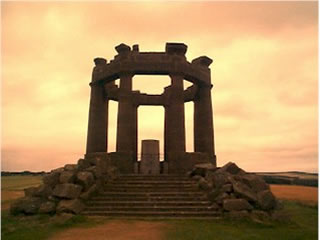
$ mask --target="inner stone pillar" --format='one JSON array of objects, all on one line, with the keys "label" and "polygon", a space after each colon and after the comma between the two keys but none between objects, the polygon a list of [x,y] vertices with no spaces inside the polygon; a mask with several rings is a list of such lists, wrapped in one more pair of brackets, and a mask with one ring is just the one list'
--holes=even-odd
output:
[{"label": "inner stone pillar", "polygon": [[175,151],[176,152],[185,152],[185,124],[184,107],[183,84],[183,76],[179,75],[170,75],[172,81],[170,87],[166,88],[165,92],[167,99],[167,103],[165,107],[165,147],[166,161],[167,159],[167,153]]},{"label": "inner stone pillar", "polygon": [[119,99],[118,108],[117,131],[117,135],[116,152],[124,152],[131,153],[134,159],[136,159],[135,152],[136,154],[137,142],[137,107],[133,100],[132,88],[132,74],[122,74],[120,77],[120,82]]},{"label": "inner stone pillar", "polygon": [[205,86],[199,86],[197,95],[194,101],[194,146],[195,152],[202,152],[207,153],[212,160],[214,165],[216,165],[216,159],[214,145],[213,117],[212,111],[211,92],[211,87]]},{"label": "inner stone pillar", "polygon": [[103,85],[98,83],[90,83],[91,88],[90,103],[89,114],[88,129],[87,142],[86,153],[103,152],[107,152],[107,132],[108,106]]},{"label": "inner stone pillar", "polygon": [[140,169],[140,173],[143,174],[160,174],[160,167],[159,148],[159,141],[157,140],[142,140],[142,147],[141,151],[142,155],[141,156]]}]

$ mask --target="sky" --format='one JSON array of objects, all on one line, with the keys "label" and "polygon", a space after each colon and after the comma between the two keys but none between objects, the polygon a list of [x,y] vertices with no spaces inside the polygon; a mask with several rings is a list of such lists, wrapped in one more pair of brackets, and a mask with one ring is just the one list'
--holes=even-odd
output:
[{"label": "sky", "polygon": [[[184,2],[1,2],[1,85],[1,124],[1,159],[2,171],[47,171],[71,163],[76,163],[85,153],[88,118],[91,76],[95,57],[103,57],[110,61],[116,54],[114,47],[122,43],[129,45],[139,44],[140,51],[165,51],[165,42],[182,42],[188,45],[187,61],[205,55],[213,59],[211,68],[215,139],[215,144],[218,167],[232,160],[247,171],[287,171],[292,170],[318,172],[318,2]],[[138,112],[139,141],[150,138],[160,140],[160,148],[163,152],[164,109],[160,106],[156,107],[140,106]],[[161,94],[170,81],[169,76],[134,76],[133,89],[150,94]],[[111,101],[109,111],[109,152],[115,151],[117,103]],[[188,102],[185,106],[187,151],[193,151],[193,104]],[[191,85],[185,81],[185,87]]]}]

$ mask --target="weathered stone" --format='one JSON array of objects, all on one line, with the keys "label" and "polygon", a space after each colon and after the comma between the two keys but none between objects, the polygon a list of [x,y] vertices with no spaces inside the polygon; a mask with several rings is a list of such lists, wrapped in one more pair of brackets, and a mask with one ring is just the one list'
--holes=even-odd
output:
[{"label": "weathered stone", "polygon": [[231,193],[233,189],[232,184],[226,184],[221,187],[221,191],[224,192]]},{"label": "weathered stone", "polygon": [[85,169],[87,172],[91,172],[96,179],[98,175],[97,172],[97,167],[95,166],[90,166],[90,167]]},{"label": "weathered stone", "polygon": [[203,178],[201,178],[200,180],[199,178],[198,185],[199,189],[204,190],[205,190],[205,191],[210,189],[211,187],[207,181]]},{"label": "weathered stone", "polygon": [[250,201],[253,202],[257,202],[257,196],[254,191],[249,188],[249,187],[242,183],[238,181],[236,182],[234,182],[233,185],[234,193],[240,196],[241,197],[245,198]]},{"label": "weathered stone", "polygon": [[251,219],[256,222],[261,223],[266,222],[264,221],[270,220],[270,218],[269,214],[264,211],[258,210],[252,210],[251,214],[250,215]]},{"label": "weathered stone", "polygon": [[232,211],[227,213],[227,216],[232,219],[241,219],[248,218],[250,216],[248,211],[246,210],[243,210],[239,211]]},{"label": "weathered stone", "polygon": [[52,172],[48,174],[43,177],[43,183],[52,187],[53,187],[59,183],[60,172],[56,171],[54,172]]},{"label": "weathered stone", "polygon": [[208,193],[207,196],[209,201],[214,202],[216,201],[216,199],[219,195],[221,193],[219,189],[214,189]]},{"label": "weathered stone", "polygon": [[53,195],[62,198],[73,199],[78,197],[80,194],[82,190],[82,186],[81,186],[74,184],[68,183],[64,183],[66,184],[59,184],[55,187],[53,191]]},{"label": "weathered stone", "polygon": [[223,192],[221,193],[216,197],[215,201],[219,204],[223,204],[223,202],[224,200],[229,198],[230,197],[227,193]]},{"label": "weathered stone", "polygon": [[191,178],[195,180],[199,180],[204,177],[201,176],[199,175],[195,175]]},{"label": "weathered stone", "polygon": [[64,212],[77,214],[81,212],[85,207],[85,205],[79,199],[75,199],[73,200],[64,200],[60,201],[56,209],[58,213]]},{"label": "weathered stone", "polygon": [[77,164],[67,164],[64,166],[64,170],[67,171],[77,171],[78,167]]},{"label": "weathered stone", "polygon": [[193,169],[191,173],[191,176],[195,176],[198,175],[204,177],[205,177],[208,171],[212,171],[216,169],[216,168],[213,164],[209,163],[203,163],[201,164],[196,164]]},{"label": "weathered stone", "polygon": [[48,198],[52,193],[52,189],[50,185],[44,184],[42,184],[35,189],[34,196],[44,198]]},{"label": "weathered stone", "polygon": [[83,186],[85,192],[94,182],[94,178],[92,173],[90,172],[78,172],[77,177],[77,182],[82,186]]},{"label": "weathered stone", "polygon": [[56,204],[54,202],[50,201],[47,201],[41,204],[39,209],[39,213],[47,214],[54,213],[56,209]]},{"label": "weathered stone", "polygon": [[219,188],[226,184],[228,180],[227,176],[228,176],[227,174],[223,173],[216,173],[211,177],[212,181],[213,187],[218,188]]},{"label": "weathered stone", "polygon": [[59,179],[60,183],[73,183],[75,179],[75,172],[73,171],[65,171],[60,174],[60,178]]},{"label": "weathered stone", "polygon": [[250,210],[254,208],[249,204],[247,200],[243,199],[225,199],[223,202],[223,208],[227,211],[235,211]]},{"label": "weathered stone", "polygon": [[79,159],[77,165],[78,163],[78,168],[79,170],[83,170],[91,166],[90,162],[86,159]]},{"label": "weathered stone", "polygon": [[98,191],[97,186],[97,184],[93,184],[88,190],[80,195],[80,198],[84,200],[88,200],[89,199]]},{"label": "weathered stone", "polygon": [[91,165],[96,166],[98,161],[101,160],[99,157],[92,157],[85,159],[88,160]]},{"label": "weathered stone", "polygon": [[242,181],[253,190],[256,192],[264,191],[265,190],[269,190],[269,186],[263,179],[263,178],[255,174],[247,174],[242,176]]},{"label": "weathered stone", "polygon": [[60,173],[64,171],[64,167],[59,167],[61,168],[57,168],[51,171],[51,172],[55,172]]},{"label": "weathered stone", "polygon": [[266,190],[258,193],[258,203],[261,208],[261,209],[266,210],[270,210],[275,208],[277,203],[276,204],[276,200],[274,196],[270,190]]},{"label": "weathered stone", "polygon": [[25,196],[28,197],[34,196],[34,195],[36,191],[37,187],[28,187],[30,188],[25,188],[24,191]]},{"label": "weathered stone", "polygon": [[220,206],[216,203],[212,203],[209,207],[210,210],[216,210],[220,209]]},{"label": "weathered stone", "polygon": [[14,215],[21,214],[19,213],[28,214],[35,214],[37,213],[42,202],[43,201],[39,198],[35,197],[26,197],[16,200],[10,207],[10,213]]},{"label": "weathered stone", "polygon": [[235,163],[231,162],[228,163],[224,165],[224,166],[217,170],[218,173],[225,172],[227,172],[231,174],[241,174],[246,173],[243,170],[238,167]]}]

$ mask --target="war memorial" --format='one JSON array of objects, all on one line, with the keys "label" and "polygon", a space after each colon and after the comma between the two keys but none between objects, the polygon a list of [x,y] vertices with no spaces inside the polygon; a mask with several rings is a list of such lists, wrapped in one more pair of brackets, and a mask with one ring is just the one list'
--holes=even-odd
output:
[{"label": "war memorial", "polygon": [[[164,52],[140,52],[138,45],[129,46],[122,44],[115,47],[117,54],[110,62],[103,58],[94,58],[95,63],[90,84],[91,91],[86,151],[84,157],[78,160],[77,164],[67,164],[63,167],[53,170],[43,177],[43,185],[25,189],[25,197],[18,200],[11,205],[11,215],[23,214],[28,215],[39,214],[81,214],[89,216],[123,217],[128,218],[146,217],[161,218],[219,218],[225,216],[248,217],[262,219],[271,217],[278,207],[277,201],[264,180],[255,174],[245,172],[234,163],[230,162],[221,167],[217,167],[217,159],[215,154],[211,89],[212,89],[210,66],[212,60],[208,57],[202,56],[188,62],[186,58],[187,46],[182,43],[167,43]],[[137,109],[141,105],[163,106],[165,110],[164,139],[164,161],[159,162],[159,141],[154,139],[142,140],[142,158],[137,158]],[[148,75],[168,75],[171,79],[171,85],[165,88],[161,95],[149,95],[132,90],[132,77],[139,74]],[[118,101],[116,152],[108,152],[108,104],[110,100]],[[194,101],[194,153],[186,152],[185,119],[184,102]],[[194,85],[184,90],[183,85],[184,80],[190,81]],[[114,83],[117,79],[121,80],[119,86]]]}]

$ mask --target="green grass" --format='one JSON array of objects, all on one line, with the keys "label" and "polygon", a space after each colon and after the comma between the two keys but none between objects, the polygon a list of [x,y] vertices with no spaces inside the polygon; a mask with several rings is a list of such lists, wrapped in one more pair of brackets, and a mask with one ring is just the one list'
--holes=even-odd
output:
[{"label": "green grass", "polygon": [[1,190],[13,191],[17,191],[22,190],[25,188],[31,187],[33,186],[37,186],[41,184],[42,176],[2,176],[1,179]]},{"label": "green grass", "polygon": [[318,239],[318,211],[317,207],[312,207],[295,202],[289,201],[285,201],[283,212],[291,216],[289,221],[283,221],[264,223],[257,223],[250,220],[234,220],[228,219],[211,221],[199,220],[184,220],[171,222],[172,227],[167,234],[167,240],[202,240],[206,239],[215,240],[234,240],[232,239],[242,240],[314,240]]},{"label": "green grass", "polygon": [[[290,220],[264,223],[257,223],[250,220],[233,220],[229,219],[209,220],[171,220],[165,221],[170,226],[166,230],[166,239],[171,240],[234,240],[234,239],[241,240],[314,240],[318,239],[318,210],[317,206],[309,206],[297,202],[285,201],[283,212],[290,215]],[[35,239],[40,240],[47,239],[57,232],[74,227],[92,227],[107,221],[112,222],[112,219],[104,220],[97,220],[91,219],[81,216],[76,216],[62,223],[57,222],[53,217],[41,215],[35,216],[28,216],[12,217],[6,212],[2,211],[2,227],[1,238],[8,240],[31,240]],[[149,220],[153,222],[158,220]]]},{"label": "green grass", "polygon": [[70,219],[63,221],[59,220],[47,215],[25,216],[13,217],[6,211],[2,211],[1,222],[1,239],[10,240],[33,240],[35,239],[40,240],[47,239],[55,233],[59,232],[72,227],[91,227],[100,223],[93,220],[90,220],[83,216],[74,216]]}]

